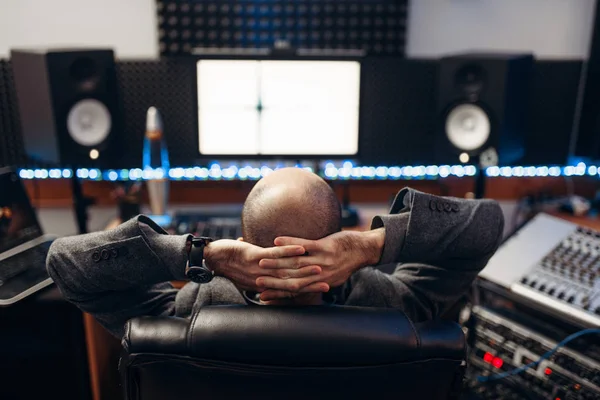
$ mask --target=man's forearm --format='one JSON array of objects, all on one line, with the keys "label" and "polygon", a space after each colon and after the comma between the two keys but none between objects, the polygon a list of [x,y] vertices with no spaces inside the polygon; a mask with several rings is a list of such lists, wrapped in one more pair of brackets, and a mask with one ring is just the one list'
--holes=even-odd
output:
[{"label": "man's forearm", "polygon": [[121,337],[124,323],[132,317],[143,315],[173,315],[175,308],[175,299],[177,291],[166,281],[183,278],[186,257],[185,236],[169,236],[145,216],[140,216],[124,223],[112,230],[58,239],[51,246],[47,260],[47,270],[67,300],[73,303],[83,311],[91,313],[106,328],[117,337]]},{"label": "man's forearm", "polygon": [[[384,246],[379,264],[388,263],[395,268],[391,275],[374,268],[365,268],[353,275],[347,294],[347,304],[383,304],[403,310],[413,321],[422,321],[437,317],[451,306],[469,287],[479,271],[483,268],[500,243],[503,229],[503,217],[501,209],[496,202],[488,200],[468,201],[460,199],[439,197],[411,190],[404,190],[399,193],[389,215],[378,216],[373,222],[373,227],[385,226]],[[365,295],[374,291],[378,294],[372,297]]]},{"label": "man's forearm", "polygon": [[384,227],[366,231],[362,233],[364,241],[365,247],[364,246],[365,261],[363,266],[376,265],[380,262],[385,244],[386,232]]},{"label": "man's forearm", "polygon": [[154,224],[145,217],[140,216],[125,223],[113,230],[57,239],[51,246],[47,261],[48,272],[61,289],[66,297],[75,301],[83,299],[93,298],[95,294],[128,290],[177,279],[183,279],[186,257],[185,236],[171,236],[162,234]]},{"label": "man's forearm", "polygon": [[385,227],[385,243],[380,264],[403,262],[416,262],[442,266],[449,260],[462,260],[461,265],[467,260],[476,260],[477,268],[482,268],[488,255],[492,254],[498,246],[501,239],[503,224],[502,211],[496,202],[488,200],[470,201],[460,199],[434,196],[409,189],[405,189],[400,192],[392,207],[391,214],[376,217],[373,222],[373,228]]}]

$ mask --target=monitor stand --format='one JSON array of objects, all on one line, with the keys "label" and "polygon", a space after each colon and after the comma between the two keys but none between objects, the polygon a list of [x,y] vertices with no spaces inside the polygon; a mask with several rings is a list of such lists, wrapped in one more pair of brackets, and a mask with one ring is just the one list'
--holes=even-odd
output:
[{"label": "monitor stand", "polygon": [[360,218],[357,210],[350,205],[349,192],[349,186],[347,182],[341,183],[343,190],[343,200],[341,206],[341,217],[342,227],[357,227],[360,223]]},{"label": "monitor stand", "polygon": [[83,234],[88,233],[87,221],[88,219],[88,212],[87,214],[88,207],[94,203],[93,199],[90,198],[83,195],[80,179],[77,175],[77,168],[73,166],[73,172],[71,178],[72,194],[73,198],[74,208],[78,230],[78,234]]}]

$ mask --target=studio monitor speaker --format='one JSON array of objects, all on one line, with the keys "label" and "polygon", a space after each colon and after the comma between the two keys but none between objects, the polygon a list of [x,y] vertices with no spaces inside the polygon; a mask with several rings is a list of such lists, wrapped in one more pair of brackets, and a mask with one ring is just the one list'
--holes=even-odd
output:
[{"label": "studio monitor speaker", "polygon": [[112,50],[100,49],[96,50],[84,49],[82,50],[12,50],[11,55],[25,150],[31,158],[41,161],[62,166],[83,167],[115,167],[114,163],[118,161],[122,148],[120,109],[114,55]]},{"label": "studio monitor speaker", "polygon": [[484,166],[503,165],[515,162],[523,157],[525,139],[527,132],[527,108],[530,89],[530,77],[533,64],[533,56],[520,54],[465,54],[442,58],[439,71],[438,112],[439,117],[438,132],[436,142],[436,157],[439,163],[471,163],[476,160]]}]

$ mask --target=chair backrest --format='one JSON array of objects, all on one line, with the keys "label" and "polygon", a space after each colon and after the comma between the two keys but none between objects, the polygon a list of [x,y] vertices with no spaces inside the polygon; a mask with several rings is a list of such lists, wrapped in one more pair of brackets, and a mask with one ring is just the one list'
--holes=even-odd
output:
[{"label": "chair backrest", "polygon": [[124,353],[120,363],[123,384],[127,400],[186,399],[276,398],[293,399],[340,399],[370,396],[374,399],[448,399],[457,397],[462,386],[466,356],[466,342],[460,326],[448,321],[412,323],[400,310],[338,306],[288,307],[211,306],[200,309],[190,320],[173,317],[139,317],[128,322],[123,340]]}]

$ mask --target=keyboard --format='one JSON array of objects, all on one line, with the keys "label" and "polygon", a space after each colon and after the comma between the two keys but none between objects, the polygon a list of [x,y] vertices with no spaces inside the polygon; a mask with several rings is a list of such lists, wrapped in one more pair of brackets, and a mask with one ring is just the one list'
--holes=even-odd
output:
[{"label": "keyboard", "polygon": [[242,236],[241,225],[241,215],[237,212],[214,212],[210,213],[188,212],[181,212],[174,215],[169,225],[165,228],[169,233],[178,235],[187,234],[192,234],[196,236],[206,236],[215,239],[236,239]]},{"label": "keyboard", "polygon": [[0,261],[0,287],[10,279],[28,270],[33,266],[43,266],[43,270],[45,271],[46,258],[52,241],[48,241],[7,258]]}]

